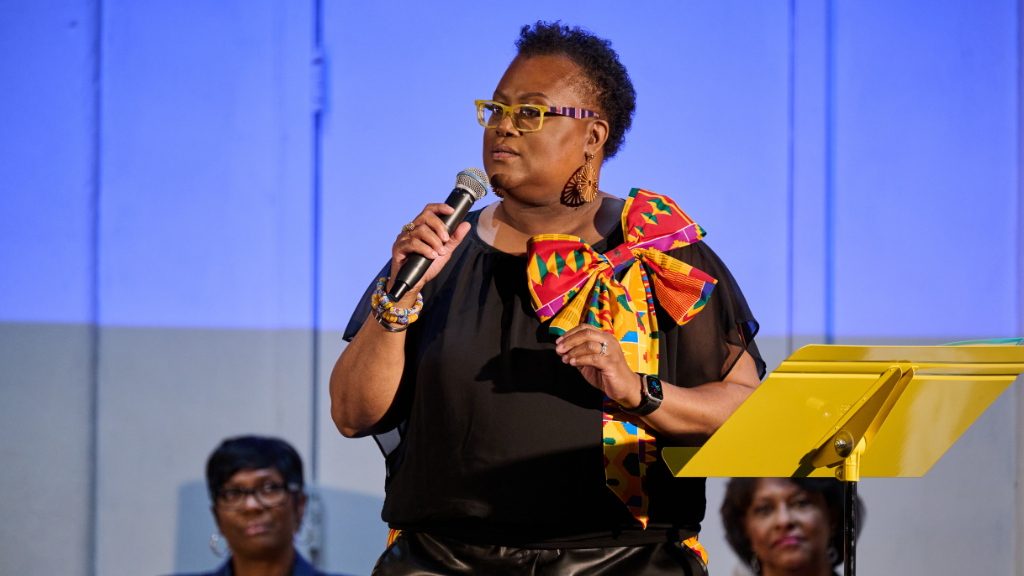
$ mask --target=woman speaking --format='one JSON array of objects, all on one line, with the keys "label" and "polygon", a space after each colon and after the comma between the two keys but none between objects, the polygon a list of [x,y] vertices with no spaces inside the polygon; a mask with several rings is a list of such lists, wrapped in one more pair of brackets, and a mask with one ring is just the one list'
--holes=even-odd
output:
[{"label": "woman speaking", "polygon": [[[484,128],[483,163],[499,201],[469,215],[450,235],[438,216],[452,212],[445,204],[428,204],[398,235],[388,267],[372,282],[345,335],[350,341],[331,376],[332,417],[344,436],[376,435],[387,455],[388,476],[383,514],[394,537],[373,572],[380,575],[473,574],[706,574],[706,557],[696,538],[705,512],[704,480],[673,478],[658,453],[666,445],[698,445],[714,432],[759,384],[764,368],[752,339],[758,327],[728,269],[701,240],[705,233],[670,197],[638,188],[619,198],[598,189],[602,163],[621,149],[635,109],[635,89],[610,43],[580,29],[542,22],[522,28],[517,53],[489,100],[476,101],[477,120]],[[434,260],[420,282],[396,303],[385,296],[400,267],[415,253]]]}]

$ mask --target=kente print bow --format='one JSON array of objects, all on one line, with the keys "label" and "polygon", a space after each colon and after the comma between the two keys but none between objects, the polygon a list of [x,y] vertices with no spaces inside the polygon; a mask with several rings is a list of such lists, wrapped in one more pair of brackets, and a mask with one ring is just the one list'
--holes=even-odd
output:
[{"label": "kente print bow", "polygon": [[[580,238],[566,235],[542,235],[534,237],[528,242],[528,277],[533,306],[542,321],[551,319],[550,332],[560,335],[583,322],[615,335],[632,371],[656,375],[658,368],[658,331],[649,271],[662,309],[682,326],[704,307],[717,280],[663,252],[699,241],[706,233],[669,198],[643,189],[632,189],[621,215],[624,243],[605,254],[599,254]],[[606,484],[626,505],[632,514],[646,528],[648,520],[648,497],[646,487],[646,468],[657,459],[655,441],[640,418],[624,413],[617,403],[606,397],[603,406],[603,441]],[[625,274],[617,281],[616,276],[624,270]]]}]

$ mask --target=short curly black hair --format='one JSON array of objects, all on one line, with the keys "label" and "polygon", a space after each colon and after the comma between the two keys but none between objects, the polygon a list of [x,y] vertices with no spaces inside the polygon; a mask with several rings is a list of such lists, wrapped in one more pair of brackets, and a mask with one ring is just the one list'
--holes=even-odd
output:
[{"label": "short curly black hair", "polygon": [[562,26],[560,21],[550,22],[539,21],[532,25],[524,25],[516,42],[519,57],[528,58],[536,56],[557,55],[566,57],[581,69],[592,87],[601,115],[609,123],[609,135],[604,147],[604,158],[609,159],[616,155],[623,144],[631,125],[636,106],[636,93],[627,71],[612,48],[610,41],[602,39],[579,27]]},{"label": "short curly black hair", "polygon": [[[748,564],[754,554],[750,540],[743,528],[743,519],[751,506],[760,478],[732,478],[727,485],[725,498],[721,507],[721,515],[728,542],[740,559]],[[824,498],[830,519],[834,522],[834,529],[829,542],[838,554],[833,563],[834,567],[844,561],[844,528],[843,524],[844,486],[841,481],[831,478],[811,478],[795,477],[782,479],[791,482],[807,492],[819,494]],[[866,513],[862,502],[858,497],[857,502],[858,536],[866,518]]]}]

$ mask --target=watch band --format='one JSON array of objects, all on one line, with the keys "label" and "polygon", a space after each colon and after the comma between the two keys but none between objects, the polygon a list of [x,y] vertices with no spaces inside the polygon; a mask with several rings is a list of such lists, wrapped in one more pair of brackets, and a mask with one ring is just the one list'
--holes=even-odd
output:
[{"label": "watch band", "polygon": [[663,398],[653,396],[649,393],[650,379],[650,375],[638,373],[641,378],[641,391],[642,399],[639,405],[632,410],[622,407],[623,412],[636,416],[645,416],[650,414],[660,407]]}]

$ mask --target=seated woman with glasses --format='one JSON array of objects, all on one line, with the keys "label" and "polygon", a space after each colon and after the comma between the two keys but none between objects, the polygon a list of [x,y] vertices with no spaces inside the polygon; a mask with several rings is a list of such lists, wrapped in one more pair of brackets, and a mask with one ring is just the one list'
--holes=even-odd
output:
[{"label": "seated woman with glasses", "polygon": [[312,567],[294,548],[294,538],[301,525],[306,506],[306,496],[303,492],[303,469],[301,459],[292,446],[280,439],[254,436],[244,436],[226,440],[210,455],[206,469],[207,482],[212,501],[211,510],[220,533],[213,536],[210,545],[216,555],[229,557],[219,569],[201,576],[327,576]]},{"label": "seated woman with glasses", "polygon": [[[392,529],[392,540],[373,572],[380,575],[486,574],[706,574],[705,553],[696,539],[705,508],[704,479],[675,479],[658,456],[660,446],[700,444],[758,387],[764,367],[753,341],[758,326],[728,269],[701,240],[705,232],[668,196],[637,188],[614,196],[597,187],[603,162],[619,153],[633,117],[636,95],[629,76],[609,42],[578,28],[540,22],[522,29],[515,56],[489,99],[476,101],[485,170],[499,201],[470,214],[449,232],[439,216],[453,213],[445,204],[428,204],[397,236],[390,261],[370,285],[344,336],[350,340],[331,376],[332,417],[344,436],[376,435],[386,457],[388,475],[383,516]],[[400,268],[415,253],[433,260],[422,280],[395,303],[387,295]],[[672,101],[650,106],[670,110]]]},{"label": "seated woman with glasses", "polygon": [[[763,576],[833,576],[835,567],[844,562],[844,530],[843,519],[844,487],[841,481],[830,478],[732,478],[728,484],[721,512],[728,542],[743,562],[734,572],[734,576],[747,576],[752,573]],[[861,527],[866,516],[860,499],[856,502],[858,523]]]}]

